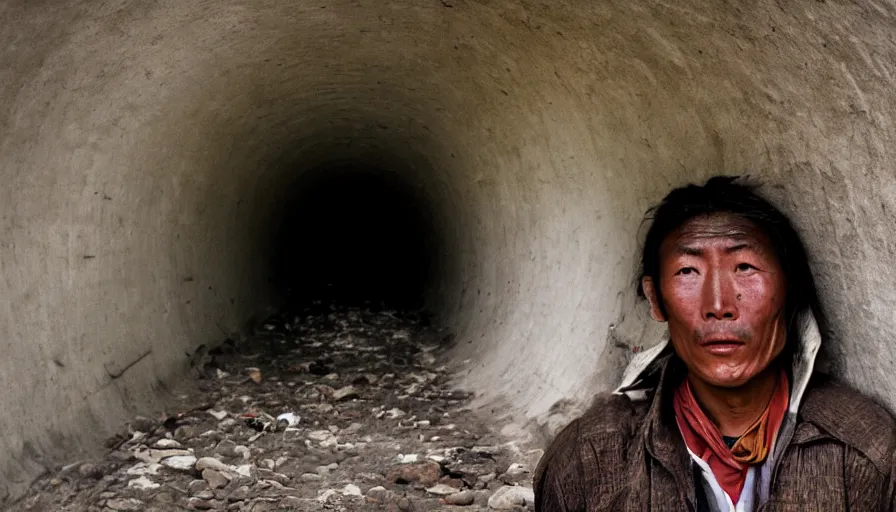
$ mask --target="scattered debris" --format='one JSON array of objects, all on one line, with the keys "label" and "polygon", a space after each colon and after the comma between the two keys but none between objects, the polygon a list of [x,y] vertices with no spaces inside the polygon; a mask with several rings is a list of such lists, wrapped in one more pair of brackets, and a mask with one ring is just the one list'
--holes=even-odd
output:
[{"label": "scattered debris", "polygon": [[279,415],[276,419],[279,425],[283,426],[284,428],[289,427],[294,427],[299,424],[300,420],[299,416],[293,413],[284,413]]},{"label": "scattered debris", "polygon": [[107,511],[229,510],[240,511],[401,511],[432,512],[458,507],[472,511],[533,509],[531,478],[541,450],[527,450],[469,409],[470,393],[450,388],[450,370],[439,365],[441,333],[423,328],[416,317],[402,312],[328,308],[323,315],[318,311],[274,315],[238,343],[229,340],[219,348],[202,345],[191,355],[192,378],[177,389],[179,398],[162,415],[134,418],[106,443],[107,453],[101,459],[74,462],[36,482],[20,510]]}]

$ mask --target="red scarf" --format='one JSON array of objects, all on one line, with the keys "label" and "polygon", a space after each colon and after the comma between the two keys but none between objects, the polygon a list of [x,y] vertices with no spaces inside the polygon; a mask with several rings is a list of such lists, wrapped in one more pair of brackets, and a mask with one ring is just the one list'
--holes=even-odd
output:
[{"label": "red scarf", "polygon": [[787,410],[789,402],[789,383],[786,373],[782,370],[779,380],[771,399],[763,414],[753,425],[748,428],[731,449],[727,447],[718,428],[705,414],[695,399],[687,378],[679,386],[674,395],[673,404],[676,421],[688,448],[698,457],[707,462],[717,481],[735,504],[739,501],[749,467],[764,461],[772,447]]}]

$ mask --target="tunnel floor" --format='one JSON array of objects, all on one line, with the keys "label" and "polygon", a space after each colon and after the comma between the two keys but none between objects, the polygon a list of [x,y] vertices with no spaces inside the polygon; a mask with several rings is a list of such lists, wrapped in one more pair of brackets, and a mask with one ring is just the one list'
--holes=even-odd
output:
[{"label": "tunnel floor", "polygon": [[171,387],[172,405],[152,418],[137,417],[123,425],[118,434],[107,440],[102,458],[74,461],[38,480],[20,504],[20,510],[105,511],[235,510],[239,511],[398,510],[406,511],[463,510],[532,510],[531,477],[542,451],[500,433],[470,405],[471,393],[449,386],[449,369],[440,362],[450,336],[429,327],[419,315],[394,311],[318,304],[295,313],[276,315],[259,324],[254,333],[238,341],[229,340],[209,351],[202,347],[191,356],[193,378]]}]

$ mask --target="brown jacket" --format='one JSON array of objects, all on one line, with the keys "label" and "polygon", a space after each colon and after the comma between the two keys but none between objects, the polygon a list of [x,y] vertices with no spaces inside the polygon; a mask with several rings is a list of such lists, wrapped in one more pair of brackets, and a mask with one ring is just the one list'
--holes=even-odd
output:
[{"label": "brown jacket", "polygon": [[[683,365],[672,357],[663,363],[662,374],[647,401],[634,402],[624,395],[600,396],[586,414],[566,427],[549,446],[535,473],[536,512],[568,512],[701,511],[709,508],[671,411],[671,391],[679,378],[683,378]],[[792,435],[772,475],[769,500],[757,508],[757,512],[896,511],[896,426],[892,417],[881,407],[854,391],[817,374],[812,377],[801,404]]]}]

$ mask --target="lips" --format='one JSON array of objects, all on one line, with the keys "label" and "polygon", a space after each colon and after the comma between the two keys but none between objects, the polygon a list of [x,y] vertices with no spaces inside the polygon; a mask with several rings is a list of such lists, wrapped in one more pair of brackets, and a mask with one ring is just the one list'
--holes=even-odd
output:
[{"label": "lips", "polygon": [[717,355],[730,355],[737,351],[745,345],[745,342],[739,340],[731,336],[712,336],[700,341],[699,345],[712,354]]}]

